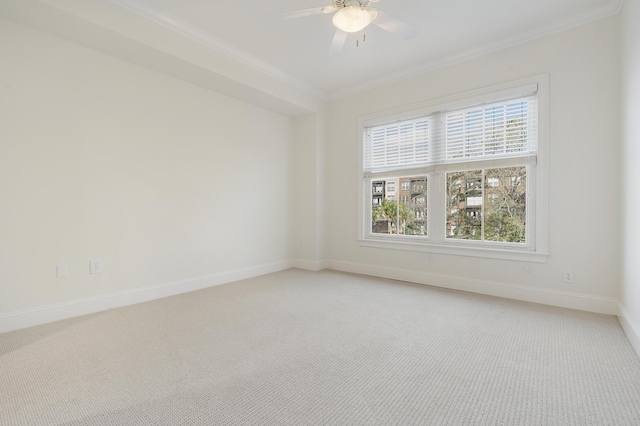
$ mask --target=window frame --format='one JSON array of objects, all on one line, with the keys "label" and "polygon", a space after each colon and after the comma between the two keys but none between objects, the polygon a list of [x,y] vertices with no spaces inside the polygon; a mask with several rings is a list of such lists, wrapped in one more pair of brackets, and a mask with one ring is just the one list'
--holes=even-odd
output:
[{"label": "window frame", "polygon": [[[360,246],[498,259],[545,263],[548,257],[548,183],[549,77],[548,73],[479,89],[403,107],[358,117],[358,231],[357,240]],[[461,240],[444,238],[446,218],[445,191],[439,192],[445,185],[445,173],[455,171],[449,166],[445,172],[436,165],[412,169],[385,172],[366,177],[364,171],[364,129],[369,126],[403,120],[408,120],[442,111],[469,107],[527,95],[535,92],[537,97],[538,117],[537,151],[535,156],[526,157],[526,163],[509,159],[470,161],[463,161],[456,164],[456,171],[486,169],[523,165],[527,167],[527,211],[527,243],[511,243]],[[427,177],[428,184],[427,195],[429,236],[372,234],[371,229],[371,186],[373,181],[421,175]],[[436,226],[443,229],[432,233]],[[440,197],[439,202],[433,197]]]}]

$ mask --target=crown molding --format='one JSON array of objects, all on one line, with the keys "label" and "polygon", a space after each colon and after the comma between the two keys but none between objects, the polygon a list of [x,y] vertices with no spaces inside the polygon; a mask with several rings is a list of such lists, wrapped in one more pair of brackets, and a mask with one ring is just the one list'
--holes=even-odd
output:
[{"label": "crown molding", "polygon": [[460,50],[449,55],[424,62],[412,67],[406,67],[401,71],[389,74],[383,77],[329,92],[325,92],[305,82],[292,77],[283,71],[217,38],[203,30],[165,12],[159,12],[136,0],[107,0],[110,2],[139,16],[171,30],[286,84],[325,102],[350,96],[410,78],[425,74],[435,70],[473,59],[521,44],[545,37],[621,13],[625,0],[611,0],[601,7],[554,23],[495,42]]},{"label": "crown molding", "polygon": [[336,100],[374,89],[403,80],[419,76],[430,72],[439,69],[476,58],[568,30],[619,14],[624,4],[624,0],[610,0],[608,4],[600,8],[553,23],[500,41],[462,50],[458,52],[435,60],[431,60],[415,66],[406,68],[399,72],[388,75],[379,79],[375,79],[365,83],[334,91],[328,94],[330,100]]},{"label": "crown molding", "polygon": [[197,27],[186,22],[175,16],[165,12],[160,12],[135,0],[107,0],[110,2],[139,16],[184,36],[213,50],[267,75],[303,92],[313,96],[323,101],[329,100],[328,94],[316,88],[287,74],[281,70],[215,37],[209,33]]}]

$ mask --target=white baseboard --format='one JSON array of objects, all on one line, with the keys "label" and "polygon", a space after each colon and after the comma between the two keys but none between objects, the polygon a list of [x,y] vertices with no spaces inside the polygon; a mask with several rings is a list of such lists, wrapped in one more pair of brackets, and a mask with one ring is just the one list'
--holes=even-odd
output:
[{"label": "white baseboard", "polygon": [[0,315],[0,333],[11,331],[64,319],[162,298],[288,269],[292,267],[313,271],[319,271],[326,268],[338,271],[353,273],[459,290],[530,302],[619,316],[622,325],[636,351],[640,354],[640,329],[626,313],[616,300],[607,298],[514,285],[510,284],[390,268],[373,265],[334,261],[293,260],[274,263],[220,273],[99,296],[14,312]]},{"label": "white baseboard", "polygon": [[300,269],[317,272],[325,269],[325,261],[319,261],[305,260],[297,259],[292,262],[293,267]]},{"label": "white baseboard", "polygon": [[215,274],[166,283],[83,299],[75,300],[58,304],[34,308],[0,315],[0,333],[11,331],[60,320],[153,300],[215,286],[284,270],[294,267],[290,260],[241,269],[228,271]]},{"label": "white baseboard", "polygon": [[592,312],[618,316],[619,309],[617,300],[595,296],[515,285],[511,284],[429,273],[404,270],[366,264],[357,264],[331,260],[324,263],[328,269],[402,281],[476,293],[518,300]]},{"label": "white baseboard", "polygon": [[633,320],[624,306],[620,304],[618,317],[621,324],[625,333],[636,352],[640,357],[640,326]]}]

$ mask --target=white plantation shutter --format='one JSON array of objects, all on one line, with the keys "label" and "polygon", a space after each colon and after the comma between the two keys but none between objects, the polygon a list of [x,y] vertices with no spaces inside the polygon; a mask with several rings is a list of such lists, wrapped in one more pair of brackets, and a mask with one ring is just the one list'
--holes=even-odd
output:
[{"label": "white plantation shutter", "polygon": [[364,167],[365,171],[376,171],[394,169],[404,169],[422,165],[429,162],[429,131],[430,119],[422,118],[409,120],[388,124],[365,128],[365,154]]},{"label": "white plantation shutter", "polygon": [[535,154],[537,142],[537,102],[535,97],[527,98],[449,112],[444,114],[444,137],[445,153],[441,161],[446,163],[470,160],[492,159]]},{"label": "white plantation shutter", "polygon": [[425,117],[408,119],[364,128],[364,174],[397,170],[414,169],[436,165],[458,164],[464,162],[473,162],[535,156],[537,148],[537,98],[533,95],[510,100],[487,103],[478,106],[433,113]]}]

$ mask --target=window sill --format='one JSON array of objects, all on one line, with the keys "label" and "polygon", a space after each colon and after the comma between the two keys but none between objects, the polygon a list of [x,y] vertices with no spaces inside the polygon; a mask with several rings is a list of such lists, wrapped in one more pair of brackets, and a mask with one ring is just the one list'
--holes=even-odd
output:
[{"label": "window sill", "polygon": [[433,253],[450,255],[474,257],[528,262],[539,263],[546,263],[550,254],[518,249],[475,247],[447,244],[418,243],[403,241],[395,241],[371,239],[358,239],[359,246],[368,247]]}]

